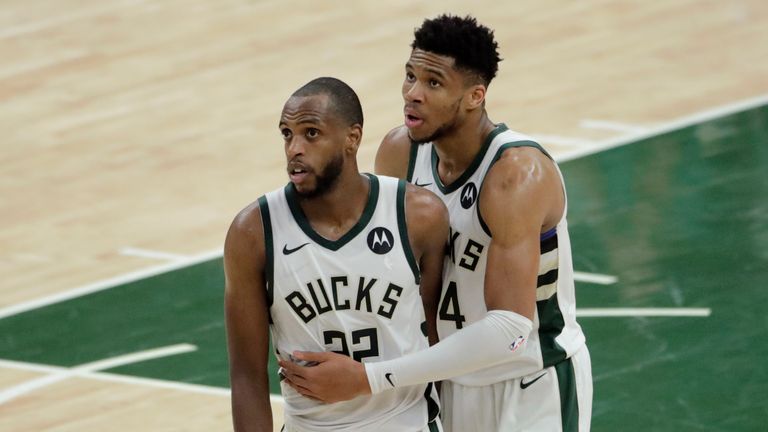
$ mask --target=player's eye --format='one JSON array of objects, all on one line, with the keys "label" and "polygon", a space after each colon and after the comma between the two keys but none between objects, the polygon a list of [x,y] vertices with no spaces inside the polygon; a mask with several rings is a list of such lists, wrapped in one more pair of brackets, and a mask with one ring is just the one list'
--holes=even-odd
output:
[{"label": "player's eye", "polygon": [[306,133],[307,137],[311,138],[315,138],[319,136],[320,131],[318,129],[314,128],[309,128]]},{"label": "player's eye", "polygon": [[441,83],[438,81],[434,79],[430,79],[429,82],[430,87],[435,88],[441,86]]},{"label": "player's eye", "polygon": [[415,76],[414,74],[410,72],[406,72],[406,81],[411,82],[415,81]]},{"label": "player's eye", "polygon": [[281,133],[284,139],[287,140],[291,138],[292,134],[291,130],[287,128],[283,128],[282,130],[281,128]]}]

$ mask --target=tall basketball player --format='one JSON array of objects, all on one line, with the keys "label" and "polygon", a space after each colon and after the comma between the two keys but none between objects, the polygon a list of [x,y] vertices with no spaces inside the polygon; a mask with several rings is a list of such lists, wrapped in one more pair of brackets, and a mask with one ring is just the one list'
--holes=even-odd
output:
[{"label": "tall basketball player", "polygon": [[[575,318],[575,296],[570,244],[566,220],[567,206],[565,188],[559,168],[543,148],[528,137],[490,120],[485,108],[486,91],[497,70],[499,58],[493,32],[470,17],[442,16],[426,20],[416,31],[402,89],[404,100],[404,125],[391,130],[382,143],[376,158],[376,172],[404,178],[437,194],[449,209],[451,230],[438,314],[439,343],[424,351],[393,360],[362,365],[324,354],[298,353],[300,359],[322,362],[312,369],[289,365],[287,377],[301,392],[320,400],[341,400],[359,394],[379,394],[413,384],[445,379],[441,396],[445,431],[586,431],[590,429],[592,397],[591,363],[584,336]],[[348,386],[339,385],[342,380],[358,380]],[[349,388],[356,388],[358,393],[342,393]],[[333,375],[335,386],[325,385]]]},{"label": "tall basketball player", "polygon": [[[395,178],[360,174],[355,157],[362,137],[363,115],[358,97],[350,87],[335,78],[317,78],[296,91],[285,104],[278,124],[285,146],[289,184],[265,195],[239,213],[227,234],[224,257],[226,280],[225,303],[232,391],[233,422],[237,431],[273,431],[267,375],[269,332],[278,358],[291,362],[295,350],[332,351],[362,362],[389,360],[427,348],[427,333],[436,341],[434,325],[426,326],[435,320],[446,239],[448,235],[448,215],[444,204],[432,193]],[[431,384],[420,383],[331,405],[307,399],[285,384],[282,388],[285,404],[285,431],[439,431],[438,406]]]}]

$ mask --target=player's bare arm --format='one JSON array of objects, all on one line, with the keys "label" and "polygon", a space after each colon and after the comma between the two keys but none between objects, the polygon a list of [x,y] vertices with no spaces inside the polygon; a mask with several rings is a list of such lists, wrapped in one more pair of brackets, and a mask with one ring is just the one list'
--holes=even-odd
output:
[{"label": "player's bare arm", "polygon": [[369,385],[374,394],[391,388],[447,379],[515,360],[532,329],[538,264],[540,232],[551,224],[555,225],[562,211],[562,191],[554,164],[536,149],[509,149],[485,178],[479,204],[482,215],[493,237],[491,243],[484,284],[488,311],[484,317],[427,349],[392,360],[365,364]]},{"label": "player's bare arm", "polygon": [[533,320],[539,262],[540,234],[556,225],[563,211],[564,197],[558,174],[552,162],[539,150],[529,147],[508,149],[489,171],[482,188],[479,203],[479,210],[491,233],[492,239],[489,247],[484,288],[485,299],[488,310],[505,310],[514,312]]},{"label": "player's bare arm", "polygon": [[550,224],[555,225],[562,210],[562,191],[554,165],[536,149],[509,149],[494,166],[486,177],[480,197],[480,211],[492,235],[484,287],[488,311],[484,317],[427,349],[395,359],[364,364],[371,393],[378,393],[391,388],[447,379],[511,361],[523,350],[519,349],[532,331],[538,268],[540,232]]},{"label": "player's bare arm", "polygon": [[273,431],[267,369],[268,355],[268,325],[265,283],[263,272],[265,265],[265,244],[261,218],[258,206],[254,204],[245,209],[235,218],[227,234],[224,250],[224,263],[226,280],[225,297],[225,308],[232,394],[232,405],[234,428],[237,432],[248,431],[269,432]]},{"label": "player's bare arm", "polygon": [[444,203],[434,194],[425,189],[407,183],[406,206],[406,214],[409,238],[417,258],[421,275],[420,287],[426,320],[427,330],[430,345],[437,343],[438,339],[436,324],[437,313],[442,281],[442,274],[446,243],[449,236],[449,217]]},{"label": "player's bare arm", "polygon": [[387,133],[377,151],[374,168],[374,173],[381,175],[385,175],[405,179],[407,175],[411,146],[411,142],[408,136],[408,131],[406,127],[401,125],[393,129]]},{"label": "player's bare arm", "polygon": [[[406,196],[406,215],[409,239],[416,259],[419,263],[421,278],[420,286],[427,322],[427,330],[431,344],[438,340],[435,324],[439,299],[444,252],[449,230],[447,209],[439,198],[427,190],[411,185],[407,185]],[[303,395],[329,403],[351,399],[371,392],[363,365],[350,357],[330,352],[316,353],[297,352],[293,354],[297,359],[319,363],[311,367],[303,367],[291,362],[280,361],[287,383]]]}]

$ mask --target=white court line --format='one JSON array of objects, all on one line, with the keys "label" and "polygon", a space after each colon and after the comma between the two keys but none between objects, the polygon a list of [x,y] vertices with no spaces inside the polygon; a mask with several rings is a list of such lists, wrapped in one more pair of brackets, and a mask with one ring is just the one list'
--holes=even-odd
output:
[{"label": "white court line", "polygon": [[628,133],[640,133],[645,132],[649,129],[646,127],[621,123],[601,120],[585,119],[580,122],[580,127],[587,129],[607,130]]},{"label": "white court line", "polygon": [[575,281],[587,282],[596,284],[607,285],[615,284],[618,280],[616,276],[593,273],[589,273],[574,271],[573,274]]},{"label": "white court line", "polygon": [[138,257],[161,260],[174,261],[183,261],[189,259],[189,256],[168,253],[137,248],[129,247],[125,247],[120,249],[120,253],[121,255]]},{"label": "white court line", "polygon": [[563,162],[576,159],[617,147],[643,140],[652,137],[717,118],[722,117],[738,112],[768,104],[768,94],[764,94],[756,97],[721,106],[696,113],[665,123],[649,128],[641,132],[629,134],[618,137],[600,141],[593,148],[584,148],[565,153],[555,158],[558,162]]},{"label": "white court line", "polygon": [[709,317],[711,314],[711,308],[585,308],[576,310],[576,317]]},{"label": "white court line", "polygon": [[[104,381],[135,385],[144,385],[152,387],[209,395],[230,397],[231,389],[198,384],[194,384],[150,378],[138,377],[95,371],[93,372],[84,372],[75,374],[76,376]],[[68,368],[31,363],[0,359],[0,368],[6,368],[20,370],[49,373],[49,374],[70,371]],[[280,395],[270,395],[271,402],[276,403],[284,403],[284,398]]]},{"label": "white court line", "polygon": [[31,310],[99,291],[112,288],[116,286],[140,280],[197,264],[203,262],[222,257],[222,252],[219,248],[218,250],[212,251],[189,257],[188,259],[175,261],[170,263],[148,268],[90,284],[67,291],[10,306],[0,310],[0,319]]},{"label": "white court line", "polygon": [[[183,391],[210,395],[230,397],[232,391],[228,388],[224,388],[204,385],[162,380],[158,379],[103,373],[96,372],[84,374],[82,376],[98,380],[131,384],[145,385],[153,387]],[[270,394],[270,401],[273,403],[284,403],[284,398],[280,395]]]},{"label": "white court line", "polygon": [[4,390],[0,394],[0,404],[2,404],[30,392],[53,384],[84,373],[93,372],[139,362],[152,359],[170,356],[189,352],[197,350],[196,346],[189,344],[179,344],[170,346],[143,351],[119,356],[84,364],[71,368],[62,368],[58,371],[45,376],[33,379]]},{"label": "white court line", "polygon": [[11,360],[0,359],[0,368],[6,368],[46,373],[53,373],[58,372],[67,368],[56,366],[52,366],[41,364],[30,363]]}]

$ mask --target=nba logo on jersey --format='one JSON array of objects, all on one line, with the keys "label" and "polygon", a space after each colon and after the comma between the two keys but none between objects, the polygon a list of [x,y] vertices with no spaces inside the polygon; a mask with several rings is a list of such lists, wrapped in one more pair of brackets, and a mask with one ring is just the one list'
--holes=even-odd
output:
[{"label": "nba logo on jersey", "polygon": [[518,336],[511,344],[509,347],[510,351],[513,352],[517,350],[525,341],[524,337],[522,336]]},{"label": "nba logo on jersey", "polygon": [[464,186],[461,192],[460,198],[461,204],[464,209],[468,209],[475,203],[477,196],[477,189],[474,183],[470,182]]},{"label": "nba logo on jersey", "polygon": [[377,254],[385,254],[393,248],[394,244],[394,236],[387,228],[381,227],[376,227],[369,232],[367,239],[367,243],[370,250]]}]

